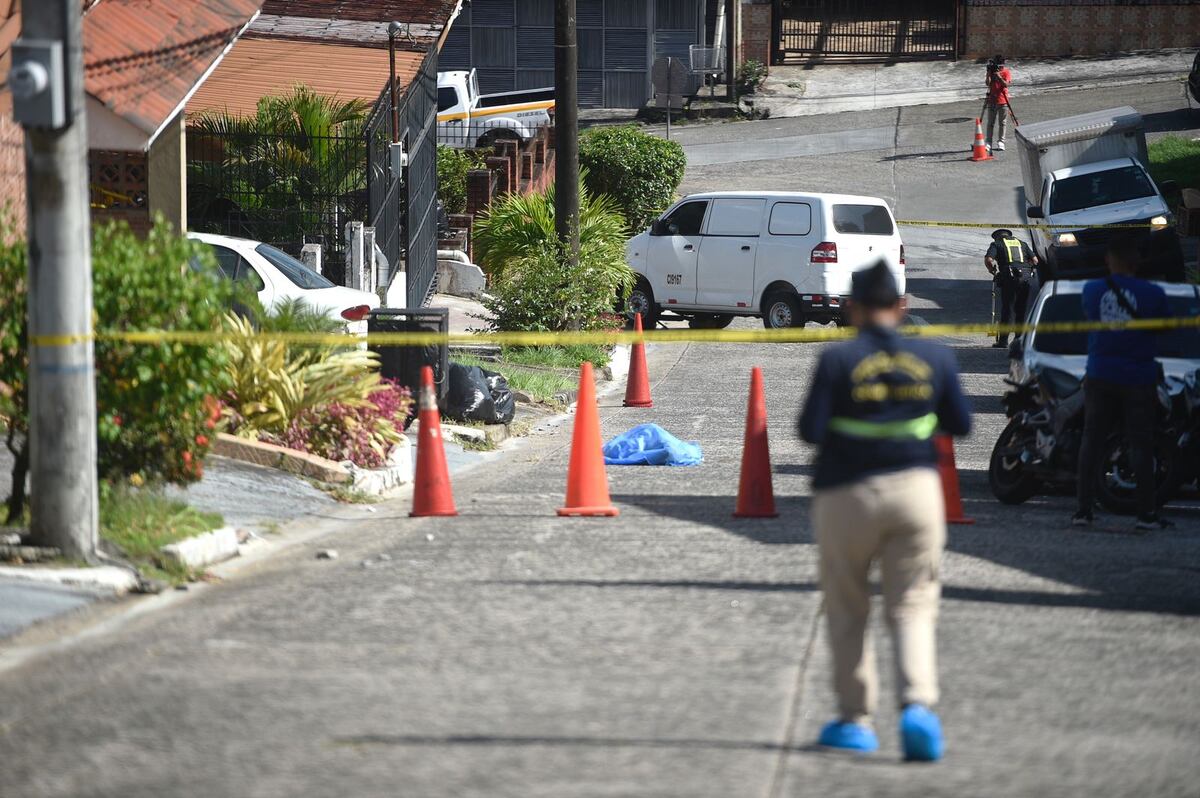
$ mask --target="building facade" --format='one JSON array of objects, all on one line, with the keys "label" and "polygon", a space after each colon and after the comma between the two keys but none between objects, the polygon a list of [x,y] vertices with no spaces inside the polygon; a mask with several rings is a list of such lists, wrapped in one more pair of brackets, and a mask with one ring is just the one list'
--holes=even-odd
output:
[{"label": "building facade", "polygon": [[[652,95],[650,69],[656,57],[669,56],[688,60],[690,45],[705,43],[705,0],[577,0],[578,72],[579,105],[585,108],[640,108]],[[554,0],[471,0],[451,29],[440,58],[440,70],[478,70],[480,92],[491,93],[549,86],[554,84]]]}]

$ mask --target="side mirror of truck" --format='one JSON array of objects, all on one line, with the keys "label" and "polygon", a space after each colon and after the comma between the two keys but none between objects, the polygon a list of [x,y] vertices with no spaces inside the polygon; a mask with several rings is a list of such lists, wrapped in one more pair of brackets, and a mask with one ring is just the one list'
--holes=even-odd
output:
[{"label": "side mirror of truck", "polygon": [[1027,210],[1027,216],[1031,219],[1044,219],[1045,215],[1042,206],[1030,206]]}]

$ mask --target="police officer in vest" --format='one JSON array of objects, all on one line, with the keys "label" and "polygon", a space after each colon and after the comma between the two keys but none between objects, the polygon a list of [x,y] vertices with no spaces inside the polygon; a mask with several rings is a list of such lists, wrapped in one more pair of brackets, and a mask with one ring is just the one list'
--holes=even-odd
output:
[{"label": "police officer in vest", "polygon": [[[1039,260],[1026,244],[1015,237],[1010,229],[998,229],[992,233],[993,242],[985,255],[985,266],[992,275],[995,284],[993,289],[1000,288],[1001,324],[1020,323],[1025,320],[1028,302],[1035,293],[1038,285],[1037,270]],[[999,334],[993,348],[1007,348],[1008,334]]]},{"label": "police officer in vest", "polygon": [[820,579],[825,603],[839,713],[820,733],[820,745],[860,752],[875,751],[879,745],[871,722],[877,700],[877,677],[867,625],[871,593],[868,577],[873,561],[880,562],[885,612],[894,650],[902,746],[906,760],[939,760],[943,750],[942,726],[934,710],[938,697],[935,651],[935,624],[940,593],[939,565],[946,534],[943,496],[932,437],[936,428],[955,435],[968,434],[972,417],[960,385],[955,358],[947,347],[925,340],[903,338],[895,331],[906,312],[890,268],[882,261],[853,275],[849,319],[859,332],[855,340],[830,346],[822,353],[798,426],[803,439],[818,446],[811,515],[820,556]]}]

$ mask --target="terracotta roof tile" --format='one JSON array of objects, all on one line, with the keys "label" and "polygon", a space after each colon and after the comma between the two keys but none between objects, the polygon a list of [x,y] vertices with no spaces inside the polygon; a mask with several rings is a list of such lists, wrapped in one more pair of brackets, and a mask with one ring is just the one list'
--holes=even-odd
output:
[{"label": "terracotta roof tile", "polygon": [[165,123],[258,11],[263,0],[100,0],[84,16],[85,79],[88,92],[124,119],[151,135]]},{"label": "terracotta roof tile", "polygon": [[281,16],[303,17],[336,20],[352,20],[368,22],[384,22],[395,21],[444,26],[449,20],[458,0],[264,0],[263,13]]},{"label": "terracotta roof tile", "polygon": [[[208,110],[227,110],[238,115],[253,115],[260,98],[289,92],[297,83],[306,85],[318,93],[346,99],[360,98],[373,103],[387,83],[389,68],[387,51],[368,47],[247,37],[240,39],[214,72],[187,104],[187,113],[192,114]],[[397,52],[397,74],[400,84],[407,85],[418,70],[424,55],[420,53]]]}]

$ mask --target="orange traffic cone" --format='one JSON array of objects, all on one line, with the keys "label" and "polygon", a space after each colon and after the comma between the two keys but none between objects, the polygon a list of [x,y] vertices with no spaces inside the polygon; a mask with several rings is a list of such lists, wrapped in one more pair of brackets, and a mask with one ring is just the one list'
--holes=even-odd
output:
[{"label": "orange traffic cone", "polygon": [[626,395],[624,401],[624,406],[628,407],[647,408],[653,407],[653,403],[650,393],[644,343],[641,338],[643,328],[640,312],[635,317],[635,331],[639,336],[632,348]]},{"label": "orange traffic cone", "polygon": [[592,363],[584,361],[581,367],[576,416],[574,424],[572,447],[569,462],[565,506],[557,511],[559,516],[618,516],[618,509],[611,504],[603,457]]},{"label": "orange traffic cone", "polygon": [[976,118],[976,128],[972,150],[971,161],[981,161],[992,160],[993,158],[988,149],[984,137],[981,119]]},{"label": "orange traffic cone", "polygon": [[435,396],[432,367],[424,366],[422,370],[422,382],[418,399],[419,425],[418,446],[411,517],[440,516],[457,516],[449,477],[441,431],[439,412]]},{"label": "orange traffic cone", "polygon": [[761,367],[753,367],[751,377],[751,383],[746,420],[742,463],[735,517],[758,518],[777,517],[774,500],[767,429],[767,417]]},{"label": "orange traffic cone", "polygon": [[938,470],[942,481],[946,520],[950,524],[971,524],[975,523],[974,519],[965,517],[963,510],[951,435],[937,434],[934,439],[938,460]]}]

